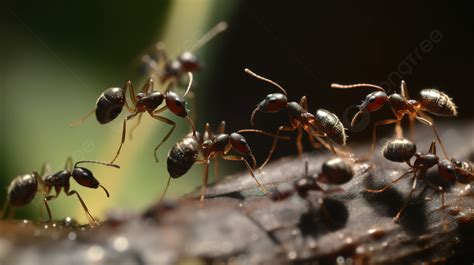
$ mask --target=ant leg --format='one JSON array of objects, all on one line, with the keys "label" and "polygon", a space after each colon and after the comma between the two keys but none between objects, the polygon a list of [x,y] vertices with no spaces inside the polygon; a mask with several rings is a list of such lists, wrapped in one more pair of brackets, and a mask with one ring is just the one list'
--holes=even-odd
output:
[{"label": "ant leg", "polygon": [[387,185],[380,189],[375,190],[369,189],[365,189],[366,192],[375,193],[379,193],[383,192],[395,184],[403,178],[407,176],[409,174],[414,172],[413,170],[409,170],[396,179],[392,181]]},{"label": "ant leg", "polygon": [[337,157],[338,155],[338,154],[335,149],[331,142],[331,140],[326,133],[324,133],[317,131],[313,131],[310,136],[313,137],[317,137],[319,136],[324,138],[326,140],[320,139],[322,138],[317,138],[326,149],[331,150]]},{"label": "ant leg", "polygon": [[54,195],[47,196],[43,199],[45,207],[46,207],[49,219],[48,220],[50,223],[52,220],[52,216],[50,208],[48,202],[49,201],[58,197],[60,192],[61,187],[55,187],[55,190],[56,194]]},{"label": "ant leg", "polygon": [[322,146],[323,145],[319,143],[314,140],[314,138],[309,131],[305,130],[308,135],[308,138],[312,147],[315,149],[320,149]]},{"label": "ant leg", "polygon": [[403,138],[403,131],[400,120],[398,120],[398,122],[396,124],[395,128],[395,132],[396,138],[400,139]]},{"label": "ant leg", "polygon": [[373,154],[375,148],[376,142],[376,130],[377,126],[386,125],[394,123],[398,123],[400,121],[397,119],[390,119],[388,120],[384,120],[376,122],[373,127],[372,132],[372,141],[368,157],[371,157]]},{"label": "ant leg", "polygon": [[162,203],[161,202],[163,199],[167,191],[170,184],[171,178],[171,177],[170,175],[167,181],[167,183],[163,192],[158,202],[158,203]]},{"label": "ant leg", "polygon": [[435,135],[441,147],[446,158],[446,159],[450,159],[449,158],[448,154],[445,148],[443,143],[442,142],[440,137],[434,124],[425,118],[418,116],[416,116],[416,119],[421,122],[429,126],[433,129]]},{"label": "ant leg", "polygon": [[3,219],[4,214],[7,212],[8,208],[10,205],[9,200],[6,200],[2,207],[0,211],[0,220]]},{"label": "ant leg", "polygon": [[221,122],[217,130],[217,133],[221,134],[225,133],[226,122],[225,121],[221,121]]},{"label": "ant leg", "polygon": [[95,108],[92,109],[92,110],[87,113],[87,114],[80,118],[76,120],[71,121],[69,125],[71,127],[76,127],[83,123],[86,120],[95,113]]},{"label": "ant leg", "polygon": [[401,215],[408,205],[410,201],[412,195],[416,188],[417,184],[417,176],[415,171],[415,173],[412,187],[409,194],[406,199],[404,204],[400,210],[394,218],[394,222],[398,223],[400,219]]},{"label": "ant leg", "polygon": [[176,123],[173,121],[169,119],[162,116],[151,114],[150,114],[152,117],[158,120],[168,124],[172,126],[168,133],[165,136],[159,144],[155,147],[154,151],[154,155],[156,162],[159,162],[159,160],[157,156],[157,151],[162,144],[168,139],[174,130],[176,126]]},{"label": "ant leg", "polygon": [[220,179],[220,177],[218,173],[218,157],[215,157],[214,162],[214,174],[216,181],[219,181]]},{"label": "ant leg", "polygon": [[280,126],[277,131],[275,135],[275,137],[273,141],[272,146],[267,157],[263,163],[259,168],[261,170],[269,161],[272,155],[275,150],[277,142],[279,138],[280,131],[288,131],[290,132],[296,130],[296,127]]},{"label": "ant leg", "polygon": [[[134,106],[137,102],[136,94],[135,90],[130,80],[126,82],[125,89],[126,90],[124,94],[126,94],[126,93],[128,89],[129,95],[129,96]],[[125,97],[125,105],[130,112],[134,112],[133,108],[131,108],[126,99]]]},{"label": "ant leg", "polygon": [[200,202],[201,206],[203,206],[206,192],[208,183],[209,168],[210,160],[208,159],[206,160],[205,161],[205,165],[204,169],[203,182],[201,189]]},{"label": "ant leg", "polygon": [[112,160],[109,164],[113,164],[114,162],[117,158],[120,153],[122,147],[124,142],[125,142],[126,134],[126,122],[130,119],[136,116],[139,113],[135,113],[126,117],[123,122],[123,128],[122,133],[121,142],[118,149],[116,154]]},{"label": "ant leg", "polygon": [[298,156],[301,157],[303,152],[303,146],[302,142],[303,132],[302,128],[299,126],[297,127],[298,131],[296,139],[296,144],[298,152]]},{"label": "ant leg", "polygon": [[445,207],[445,193],[444,189],[440,186],[438,186],[425,179],[425,183],[434,190],[440,192],[441,194],[441,204],[440,209],[446,208]]},{"label": "ant leg", "polygon": [[97,223],[97,222],[93,217],[89,211],[85,203],[77,191],[74,190],[70,191],[69,190],[69,185],[68,185],[64,187],[65,192],[67,196],[70,196],[75,194],[79,200],[83,208],[92,222],[93,223]]},{"label": "ant leg", "polygon": [[410,130],[409,132],[410,136],[410,140],[412,140],[412,142],[415,138],[416,130],[415,126],[416,118],[414,116],[410,115],[409,118],[409,126]]},{"label": "ant leg", "polygon": [[144,113],[140,113],[138,117],[138,119],[134,126],[130,129],[129,134],[129,140],[132,140],[133,138],[133,134],[134,130],[138,127],[141,121],[143,114]]},{"label": "ant leg", "polygon": [[258,187],[262,192],[266,194],[267,192],[267,191],[260,183],[254,174],[252,169],[251,167],[245,158],[241,156],[231,155],[227,155],[229,156],[223,156],[221,157],[225,160],[234,161],[242,161],[246,166],[252,177],[255,181],[257,183]]}]

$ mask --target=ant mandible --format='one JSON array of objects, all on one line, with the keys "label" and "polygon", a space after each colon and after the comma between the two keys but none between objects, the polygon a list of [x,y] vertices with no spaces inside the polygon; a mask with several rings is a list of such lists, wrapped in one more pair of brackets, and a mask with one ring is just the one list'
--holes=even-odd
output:
[{"label": "ant mandible", "polygon": [[[96,103],[96,108],[84,117],[77,121],[72,123],[72,127],[81,123],[95,112],[97,121],[101,124],[105,124],[115,119],[121,112],[124,106],[131,114],[126,117],[123,122],[123,126],[121,142],[116,154],[110,163],[112,164],[117,158],[125,141],[126,133],[126,122],[138,115],[138,122],[135,127],[139,124],[143,113],[148,112],[151,117],[159,121],[163,122],[172,126],[160,143],[154,148],[154,154],[156,162],[158,162],[157,151],[162,144],[170,137],[176,126],[175,122],[165,117],[158,114],[168,109],[174,114],[187,120],[195,134],[195,129],[194,124],[189,116],[186,107],[186,102],[168,88],[164,93],[153,90],[154,82],[150,77],[139,93],[135,94],[131,81],[127,81],[124,89],[116,87],[106,89],[99,97]],[[183,97],[185,97],[191,88],[193,80],[192,72],[188,72],[189,78],[189,83],[186,91]],[[131,107],[127,101],[126,97],[127,89],[132,103]],[[157,108],[164,102],[166,103],[162,108]]]},{"label": "ant mandible", "polygon": [[[76,195],[92,224],[97,222],[90,213],[85,203],[77,191],[70,189],[70,178],[72,177],[76,182],[82,186],[95,189],[101,187],[109,198],[109,193],[106,188],[101,185],[90,170],[84,167],[77,166],[83,163],[93,163],[118,168],[118,165],[99,162],[97,161],[82,161],[76,162],[73,167],[73,160],[69,157],[66,162],[65,169],[57,172],[51,175],[46,173],[48,165],[45,163],[42,168],[41,173],[34,171],[32,173],[20,175],[13,179],[8,188],[7,195],[7,199],[3,206],[0,215],[2,219],[8,207],[19,207],[29,204],[34,198],[37,192],[41,192],[45,196],[43,200],[48,213],[49,221],[52,221],[52,216],[48,201],[57,198],[63,188],[66,196]],[[49,195],[54,187],[55,195]]]},{"label": "ant mandible", "polygon": [[[171,178],[178,178],[182,176],[196,163],[205,164],[203,182],[200,199],[201,204],[204,200],[208,183],[209,167],[210,161],[220,157],[225,160],[236,161],[242,161],[262,192],[266,193],[266,189],[260,184],[253,171],[256,167],[256,160],[247,141],[240,133],[251,132],[258,133],[272,137],[278,137],[269,133],[260,130],[250,129],[243,129],[229,134],[224,132],[226,124],[223,120],[218,128],[216,135],[211,131],[209,123],[206,123],[203,136],[199,133],[193,134],[189,134],[175,144],[168,154],[167,167],[169,173],[169,177],[165,189],[160,200],[163,198],[169,186]],[[228,155],[231,150],[236,152],[240,155]],[[251,158],[252,166],[248,162],[245,157]],[[200,154],[201,158],[197,159]]]},{"label": "ant mandible", "polygon": [[[315,115],[308,112],[307,100],[304,95],[299,102],[288,102],[286,90],[281,86],[275,82],[259,75],[246,68],[244,72],[256,78],[271,84],[279,89],[281,93],[268,94],[257,106],[253,111],[251,115],[251,123],[254,127],[255,116],[257,112],[272,113],[278,112],[285,108],[288,110],[290,126],[280,126],[276,132],[276,136],[271,149],[265,161],[260,168],[263,168],[269,161],[276,147],[278,136],[281,131],[293,131],[298,130],[297,140],[296,143],[299,156],[303,153],[302,137],[305,130],[314,149],[319,147],[314,140],[313,137],[317,138],[321,144],[331,151],[337,156],[337,152],[331,142],[331,140],[340,145],[345,145],[347,137],[345,133],[345,128],[337,116],[333,113],[324,109],[317,109]],[[321,139],[322,136],[325,140]]]},{"label": "ant mandible", "polygon": [[408,90],[405,81],[401,80],[401,94],[395,93],[387,95],[386,90],[379,86],[371,84],[355,84],[349,85],[331,84],[332,88],[344,89],[361,88],[366,87],[378,90],[368,94],[362,104],[358,106],[359,110],[354,116],[351,122],[351,127],[354,127],[359,118],[362,114],[376,111],[381,108],[388,102],[396,118],[378,121],[374,124],[372,132],[372,142],[369,155],[372,155],[375,147],[376,139],[376,127],[382,125],[397,123],[397,136],[402,138],[402,130],[400,126],[400,122],[405,115],[409,116],[412,123],[415,119],[431,127],[441,147],[446,158],[449,157],[435,126],[428,115],[423,112],[425,111],[438,116],[446,116],[450,117],[457,116],[457,107],[448,95],[435,89],[424,89],[420,91],[419,97],[419,101],[409,98]]},{"label": "ant mandible", "polygon": [[[201,69],[202,66],[197,57],[194,53],[213,38],[227,29],[227,22],[220,22],[204,35],[193,45],[191,50],[182,52],[176,59],[170,60],[170,59],[165,49],[165,44],[162,42],[157,43],[154,48],[152,53],[142,56],[141,61],[145,67],[145,72],[151,75],[157,75],[162,83],[166,82],[168,80],[179,81],[185,72],[195,72]],[[158,66],[162,58],[164,65],[162,69]]]},{"label": "ant mandible", "polygon": [[[441,192],[441,208],[445,207],[445,192],[443,188],[434,184],[426,178],[427,170],[437,165],[438,174],[441,178],[450,183],[458,182],[463,183],[467,183],[473,180],[473,176],[472,167],[466,162],[462,162],[455,159],[440,159],[436,154],[436,143],[432,141],[428,153],[416,152],[416,145],[412,142],[403,138],[390,140],[384,147],[383,152],[384,157],[389,160],[395,162],[405,162],[410,168],[410,169],[384,187],[377,190],[367,189],[366,192],[377,193],[383,192],[396,183],[413,172],[413,183],[409,194],[404,204],[394,218],[394,222],[398,222],[403,212],[406,208],[414,191],[416,190],[418,180],[423,180],[425,184],[436,191]],[[414,163],[410,163],[411,157],[415,157]]]}]

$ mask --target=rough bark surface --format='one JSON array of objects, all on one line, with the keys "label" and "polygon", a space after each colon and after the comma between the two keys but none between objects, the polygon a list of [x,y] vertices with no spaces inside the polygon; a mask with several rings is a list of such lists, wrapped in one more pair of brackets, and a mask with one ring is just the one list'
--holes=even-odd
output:
[{"label": "rough bark surface", "polygon": [[[4,221],[0,223],[0,264],[209,264],[392,264],[433,263],[472,264],[474,255],[469,247],[474,241],[474,186],[457,184],[447,187],[446,208],[440,210],[440,196],[421,182],[400,222],[396,224],[392,218],[402,206],[411,184],[411,178],[407,178],[384,192],[377,194],[367,193],[364,189],[381,187],[407,170],[407,165],[388,162],[377,153],[371,161],[355,165],[356,175],[352,181],[342,186],[342,190],[325,195],[320,192],[312,192],[306,200],[294,194],[279,201],[274,201],[257,189],[251,177],[244,173],[230,176],[208,190],[209,197],[201,208],[198,199],[199,193],[189,195],[179,201],[162,203],[149,208],[148,212],[137,214],[117,211],[98,227],[82,226],[67,222],[41,223],[27,221]],[[321,165],[329,156],[325,154],[314,153],[305,155],[301,158],[285,158],[272,163],[256,175],[272,194],[292,190],[292,181],[304,175],[304,162],[309,161],[309,174],[319,174]],[[465,122],[444,125],[439,128],[448,150],[458,158],[472,161],[474,157],[474,124]],[[433,137],[429,129],[418,127],[418,151],[426,151]],[[431,170],[428,176],[436,181],[436,171]],[[355,151],[365,152],[367,147]]]}]

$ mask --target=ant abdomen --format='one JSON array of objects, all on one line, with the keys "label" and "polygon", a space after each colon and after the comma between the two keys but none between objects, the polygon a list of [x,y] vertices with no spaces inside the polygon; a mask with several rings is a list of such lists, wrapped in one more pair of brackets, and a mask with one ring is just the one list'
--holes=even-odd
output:
[{"label": "ant abdomen", "polygon": [[383,156],[387,159],[394,162],[402,162],[409,161],[411,157],[415,156],[416,150],[416,145],[412,142],[404,138],[400,139],[393,139],[387,142],[383,149]]},{"label": "ant abdomen", "polygon": [[8,188],[7,195],[8,193],[8,200],[9,204],[16,207],[25,205],[31,202],[35,196],[37,191],[38,185],[37,180],[34,174],[24,174],[18,176],[13,180]]},{"label": "ant abdomen", "polygon": [[347,137],[345,131],[345,129],[342,123],[337,116],[333,113],[327,110],[323,109],[317,109],[315,116],[315,124],[318,129],[323,132],[326,133],[331,140],[341,145],[345,145]]},{"label": "ant abdomen", "polygon": [[102,124],[108,123],[116,118],[121,112],[125,103],[125,98],[124,89],[117,87],[113,87],[105,90],[99,97],[96,103],[96,107],[95,112],[97,121]]},{"label": "ant abdomen", "polygon": [[353,164],[348,161],[344,159],[340,158],[336,158],[326,161],[322,166],[322,171],[323,175],[322,175],[320,180],[325,183],[330,184],[338,185],[346,183],[352,179],[354,175]]},{"label": "ant abdomen", "polygon": [[440,116],[448,116],[450,117],[458,115],[457,111],[457,107],[450,97],[445,93],[435,89],[422,89],[420,93],[419,101],[422,109],[433,114]]},{"label": "ant abdomen", "polygon": [[197,140],[195,136],[190,136],[184,138],[180,141],[176,143],[168,153],[167,164],[167,169],[169,173],[172,178],[178,178],[185,174],[193,165],[196,162],[200,148],[199,142]]}]

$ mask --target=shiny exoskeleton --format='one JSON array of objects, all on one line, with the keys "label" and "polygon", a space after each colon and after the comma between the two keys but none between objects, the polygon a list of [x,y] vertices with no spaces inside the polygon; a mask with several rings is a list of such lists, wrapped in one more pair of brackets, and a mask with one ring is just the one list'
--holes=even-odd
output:
[{"label": "shiny exoskeleton", "polygon": [[[42,193],[44,197],[43,200],[48,213],[49,221],[53,220],[48,201],[57,198],[63,188],[66,196],[76,195],[85,211],[92,222],[96,222],[78,192],[74,190],[70,190],[70,178],[72,177],[76,182],[82,186],[95,189],[101,187],[109,198],[109,192],[102,186],[89,169],[83,167],[79,167],[78,164],[85,163],[94,163],[119,168],[116,164],[108,164],[95,161],[80,161],[73,165],[71,157],[67,159],[65,169],[52,174],[47,174],[47,164],[44,165],[39,175],[36,171],[29,174],[18,175],[11,183],[7,192],[7,200],[2,209],[1,219],[8,206],[13,207],[18,207],[26,205],[30,203],[38,192]],[[49,195],[54,187],[55,195]]]},{"label": "shiny exoskeleton", "polygon": [[393,139],[387,142],[387,143],[384,147],[382,152],[384,157],[389,160],[395,162],[404,162],[408,161],[415,155],[416,151],[416,145],[408,139],[402,138],[400,139]]},{"label": "shiny exoskeleton", "polygon": [[401,94],[395,93],[387,95],[385,89],[379,86],[371,84],[357,84],[349,85],[331,84],[331,88],[346,89],[359,88],[366,87],[378,90],[368,94],[361,104],[358,106],[359,110],[352,119],[351,126],[354,127],[359,118],[362,114],[376,111],[381,108],[388,102],[396,118],[378,121],[374,124],[372,134],[372,143],[370,151],[371,155],[375,147],[376,137],[376,126],[396,123],[399,130],[399,138],[403,137],[400,123],[404,116],[408,115],[412,124],[416,120],[431,127],[443,151],[444,155],[448,158],[448,154],[430,117],[424,112],[428,112],[435,115],[453,117],[457,116],[457,107],[448,95],[435,89],[424,89],[420,91],[418,101],[409,98],[408,91],[405,81],[401,81]]},{"label": "shiny exoskeleton", "polygon": [[[169,185],[171,178],[178,178],[185,174],[196,162],[205,164],[203,183],[201,193],[200,202],[204,200],[208,183],[209,167],[211,160],[215,160],[220,157],[225,160],[238,161],[242,161],[259,188],[264,192],[266,192],[264,188],[257,179],[253,171],[256,167],[256,160],[247,141],[240,133],[251,132],[258,133],[273,137],[277,136],[258,130],[250,129],[245,129],[229,134],[225,132],[225,123],[223,120],[215,134],[211,131],[209,123],[205,124],[204,134],[197,133],[188,135],[174,145],[168,154],[167,167],[170,176],[163,194],[162,199],[165,194]],[[233,150],[239,155],[228,155]],[[248,158],[252,161],[252,165],[245,159]]]},{"label": "shiny exoskeleton", "polygon": [[160,42],[155,45],[151,50],[141,58],[141,71],[146,74],[158,77],[162,83],[168,80],[179,81],[185,72],[195,72],[201,69],[203,67],[195,54],[195,52],[211,39],[220,33],[226,30],[227,26],[227,22],[220,22],[213,28],[198,40],[191,50],[182,52],[177,58],[171,60],[167,54],[164,43]]},{"label": "shiny exoskeleton", "polygon": [[[138,120],[134,127],[129,131],[131,136],[133,131],[140,123],[142,115],[146,112],[153,118],[159,121],[163,122],[172,126],[160,143],[154,148],[154,157],[158,163],[157,152],[158,148],[170,137],[176,126],[175,122],[158,114],[168,109],[177,116],[187,119],[194,132],[194,125],[188,114],[186,107],[186,102],[174,92],[168,90],[164,93],[153,90],[154,82],[150,77],[139,92],[136,94],[131,82],[132,81],[128,81],[123,89],[116,87],[106,89],[99,97],[96,104],[95,112],[98,123],[107,124],[119,116],[124,106],[131,114],[126,117],[123,122],[123,126],[121,142],[115,156],[110,163],[113,163],[117,158],[125,141],[126,135],[126,126],[127,121],[138,115]],[[188,93],[193,81],[192,74],[188,73],[190,77],[187,91],[184,96]],[[127,103],[126,96],[128,90],[131,101],[131,104]],[[93,113],[91,112],[75,124],[77,124],[83,121]],[[160,109],[159,106],[164,102],[165,104]]]},{"label": "shiny exoskeleton", "polygon": [[[278,112],[285,108],[288,109],[289,119],[291,126],[280,126],[277,131],[277,137],[281,131],[293,131],[298,130],[297,143],[298,152],[301,156],[303,149],[301,140],[304,131],[306,132],[313,147],[319,147],[314,140],[314,138],[318,139],[323,145],[337,155],[337,153],[331,142],[332,141],[341,145],[345,145],[347,137],[345,133],[345,128],[337,116],[329,111],[324,109],[318,109],[314,115],[308,111],[307,101],[304,95],[299,102],[288,102],[286,90],[274,81],[258,75],[245,68],[245,72],[256,78],[269,83],[277,87],[283,93],[278,93],[268,94],[257,106],[252,113],[251,118],[251,124],[254,125],[255,116],[257,112],[272,113]],[[262,167],[269,161],[276,147],[277,138],[276,137],[272,147]],[[325,140],[321,139],[322,136]]]},{"label": "shiny exoskeleton", "polygon": [[[425,177],[428,170],[429,169],[437,165],[437,170],[440,177],[448,183],[460,182],[461,183],[467,183],[473,180],[472,168],[469,167],[467,162],[463,162],[453,159],[440,159],[436,153],[436,143],[432,141],[428,153],[414,152],[417,146],[405,139],[388,142],[390,143],[386,146],[393,146],[391,150],[389,151],[384,150],[383,152],[389,154],[387,158],[396,158],[389,160],[396,162],[405,162],[410,168],[409,170],[386,186],[381,189],[375,190],[366,190],[369,192],[377,193],[385,191],[394,184],[410,174],[413,174],[413,183],[409,194],[403,206],[394,218],[394,222],[398,222],[403,212],[407,206],[413,193],[416,189],[418,181],[422,181],[429,187],[441,193],[441,207],[444,207],[444,196],[445,192],[443,187],[435,185]],[[412,165],[410,158],[416,157]],[[408,153],[414,153],[414,155],[408,158]],[[398,150],[399,154],[395,154]]]}]

